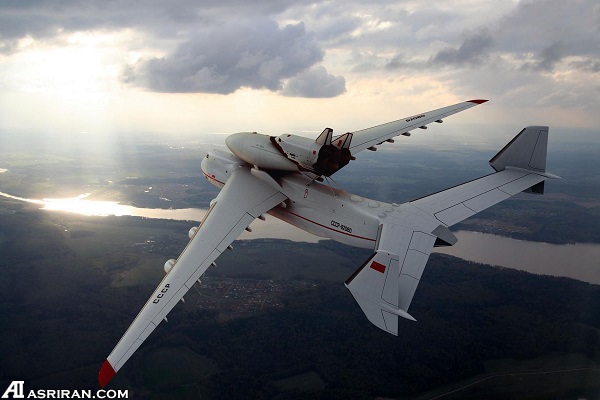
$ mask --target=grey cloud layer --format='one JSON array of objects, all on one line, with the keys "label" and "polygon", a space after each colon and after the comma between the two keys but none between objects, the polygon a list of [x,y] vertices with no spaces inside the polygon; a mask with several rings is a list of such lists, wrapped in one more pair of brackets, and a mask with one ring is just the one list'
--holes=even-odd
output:
[{"label": "grey cloud layer", "polygon": [[[276,91],[287,96],[328,97],[344,93],[346,80],[327,71],[320,64],[329,51],[348,55],[337,67],[349,74],[401,73],[410,75],[435,74],[464,90],[471,90],[472,76],[481,76],[480,86],[492,90],[515,91],[539,77],[567,68],[594,75],[600,70],[600,4],[595,0],[524,0],[497,13],[497,4],[454,0],[426,5],[413,2],[353,0],[349,2],[317,2],[293,0],[261,0],[250,2],[242,0],[180,0],[167,3],[161,0],[136,1],[76,0],[0,0],[0,55],[16,51],[15,40],[26,35],[49,38],[61,31],[131,28],[144,34],[167,55],[162,58],[143,58],[136,64],[127,67],[123,78],[131,84],[155,91],[230,93],[242,87],[261,88]],[[519,86],[493,85],[496,76],[501,76]],[[276,24],[277,21],[295,21],[292,25]]]},{"label": "grey cloud layer", "polygon": [[282,91],[283,95],[291,97],[325,98],[334,97],[344,93],[346,90],[344,77],[340,76],[335,76],[327,72],[325,68],[321,66],[317,66],[301,73],[288,81]]},{"label": "grey cloud layer", "polygon": [[487,58],[489,52],[495,41],[487,31],[483,31],[468,36],[457,49],[450,47],[440,51],[431,58],[430,62],[434,65],[458,65],[479,64]]},{"label": "grey cloud layer", "polygon": [[[586,60],[577,64],[583,67],[595,65],[600,55],[600,4],[595,0],[574,0],[570,2],[559,0],[521,1],[512,11],[477,25],[471,25],[458,32],[450,26],[452,21],[460,19],[454,14],[431,10],[423,15],[416,14],[395,16],[397,24],[388,31],[375,32],[360,39],[369,53],[377,41],[383,51],[396,47],[396,55],[371,59],[370,68],[405,69],[423,69],[433,70],[453,66],[459,68],[473,66],[496,65],[500,56],[505,55],[518,64],[518,69],[540,72],[552,72],[566,57],[579,57]],[[361,45],[355,42],[355,50],[360,51]],[[396,43],[389,40],[396,36]],[[444,44],[440,50],[436,44]],[[420,23],[415,23],[415,18],[420,19]],[[383,41],[384,33],[388,39]],[[409,37],[413,41],[404,41]]]},{"label": "grey cloud layer", "polygon": [[[189,41],[182,44],[171,54],[166,57],[142,60],[127,70],[125,76],[126,81],[160,92],[198,92],[228,94],[242,87],[277,91],[282,88],[283,80],[296,76],[322,60],[323,53],[312,34],[307,33],[303,24],[290,25],[280,28],[275,21],[264,20],[229,24],[198,33]],[[325,87],[329,87],[328,81],[336,82],[335,77],[327,75],[323,81]],[[327,97],[336,92],[327,90],[320,95]],[[303,91],[299,90],[294,93],[301,96]]]},{"label": "grey cloud layer", "polygon": [[309,69],[323,59],[324,52],[312,33],[307,32],[303,24],[293,24],[282,27],[266,16],[278,14],[291,7],[300,7],[304,1],[280,0],[263,0],[256,2],[237,0],[207,1],[183,0],[168,2],[153,0],[141,2],[133,0],[113,1],[90,0],[86,1],[67,0],[23,1],[8,0],[0,3],[0,53],[9,54],[16,50],[16,40],[26,36],[37,38],[52,38],[62,32],[99,29],[116,29],[133,28],[161,40],[166,39],[177,40],[181,43],[164,58],[146,58],[124,68],[123,81],[157,92],[196,92],[229,94],[243,87],[280,91],[285,80],[296,77],[286,90],[286,95],[317,97],[330,97],[345,92],[345,80],[318,69]]},{"label": "grey cloud layer", "polygon": [[136,28],[151,34],[176,35],[183,30],[194,29],[197,25],[218,23],[225,18],[253,18],[277,14],[290,7],[300,5],[306,1],[288,0],[263,0],[250,2],[241,0],[175,0],[166,2],[162,0],[30,0],[2,0],[0,4],[0,40],[9,40],[16,39],[29,35],[35,37],[51,37],[62,31],[75,31],[95,29],[111,29]]}]

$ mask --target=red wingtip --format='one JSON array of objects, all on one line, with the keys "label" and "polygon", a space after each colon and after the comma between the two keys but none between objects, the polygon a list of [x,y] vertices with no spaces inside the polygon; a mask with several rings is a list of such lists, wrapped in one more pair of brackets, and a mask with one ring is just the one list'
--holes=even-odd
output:
[{"label": "red wingtip", "polygon": [[489,100],[481,99],[476,99],[475,100],[471,100],[467,101],[469,102],[477,104],[481,104],[486,102]]},{"label": "red wingtip", "polygon": [[109,362],[108,360],[105,360],[99,372],[99,376],[98,376],[100,387],[104,388],[109,381],[113,378],[116,373],[112,366]]}]

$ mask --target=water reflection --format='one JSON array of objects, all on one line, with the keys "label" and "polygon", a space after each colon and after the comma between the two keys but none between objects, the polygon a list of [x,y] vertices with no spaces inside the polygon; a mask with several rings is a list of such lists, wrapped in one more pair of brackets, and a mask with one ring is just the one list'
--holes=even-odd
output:
[{"label": "water reflection", "polygon": [[[99,201],[86,199],[90,194],[86,193],[76,197],[59,199],[46,198],[41,200],[24,198],[0,192],[0,196],[33,204],[40,205],[42,210],[59,211],[68,212],[88,216],[134,216],[157,219],[165,219],[183,221],[201,221],[206,213],[205,209],[190,208],[186,209],[167,209],[141,208],[110,201]],[[239,239],[278,238],[303,242],[315,243],[322,239],[274,218],[269,218],[264,222],[259,220],[252,224],[252,232],[244,231]]]},{"label": "water reflection", "polygon": [[129,215],[129,206],[121,205],[116,202],[106,201],[85,200],[91,193],[87,193],[76,197],[59,199],[47,198],[43,199],[42,202],[43,207],[40,209],[55,211],[66,211],[77,214],[89,216],[106,216],[113,215],[118,216]]}]

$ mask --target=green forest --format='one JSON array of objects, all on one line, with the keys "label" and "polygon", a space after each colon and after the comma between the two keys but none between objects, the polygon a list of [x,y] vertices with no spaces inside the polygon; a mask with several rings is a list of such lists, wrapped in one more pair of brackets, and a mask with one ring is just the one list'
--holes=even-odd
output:
[{"label": "green forest", "polygon": [[[279,294],[284,308],[224,319],[218,309],[201,309],[193,306],[203,290],[190,291],[184,304],[177,306],[110,383],[109,388],[130,389],[130,398],[277,399],[323,398],[332,399],[414,398],[428,392],[497,372],[580,369],[577,374],[557,373],[527,381],[522,377],[491,381],[443,398],[477,397],[482,389],[486,398],[554,398],[596,397],[600,396],[600,287],[570,279],[539,276],[513,270],[467,263],[448,256],[432,255],[409,311],[419,322],[400,321],[400,335],[396,338],[370,325],[342,282],[370,253],[327,241],[318,244],[296,243],[279,240],[235,241],[235,250],[226,254],[205,276],[211,278],[299,281],[309,283]],[[185,245],[188,223],[137,218],[89,218],[57,213],[46,213],[15,204],[16,212],[1,210],[0,239],[0,291],[0,388],[15,380],[26,380],[28,388],[98,389],[97,374],[100,366],[162,277],[162,263]],[[138,245],[149,238],[163,245],[150,251]]]}]

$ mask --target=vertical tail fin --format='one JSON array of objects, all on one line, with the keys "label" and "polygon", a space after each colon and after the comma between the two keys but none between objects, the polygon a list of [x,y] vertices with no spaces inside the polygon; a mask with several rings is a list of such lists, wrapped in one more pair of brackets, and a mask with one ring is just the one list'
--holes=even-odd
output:
[{"label": "vertical tail fin", "polygon": [[349,149],[350,145],[353,135],[352,133],[347,133],[338,137],[333,140],[332,139],[332,143],[336,148],[341,149]]},{"label": "vertical tail fin", "polygon": [[329,128],[325,128],[321,134],[319,135],[315,141],[316,143],[321,145],[328,146],[331,144],[333,132],[333,129]]},{"label": "vertical tail fin", "polygon": [[507,166],[530,170],[537,172],[545,172],[546,164],[547,144],[549,127],[545,126],[530,126],[525,128],[499,152],[489,161],[490,165],[498,172],[504,170]]}]

